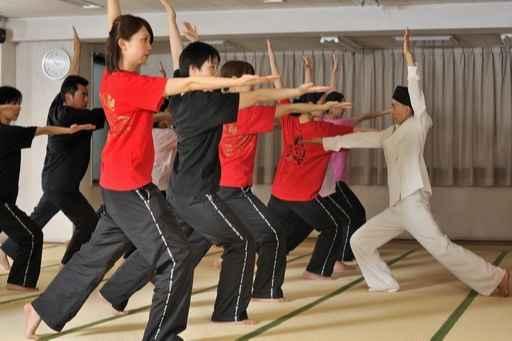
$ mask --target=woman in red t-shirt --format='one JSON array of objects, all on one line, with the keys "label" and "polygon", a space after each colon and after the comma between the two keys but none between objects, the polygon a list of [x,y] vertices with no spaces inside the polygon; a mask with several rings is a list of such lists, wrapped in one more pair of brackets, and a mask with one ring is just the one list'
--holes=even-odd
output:
[{"label": "woman in red t-shirt", "polygon": [[[352,128],[314,120],[309,114],[301,114],[281,118],[282,138],[282,153],[278,165],[272,188],[272,195],[268,204],[269,208],[278,215],[287,228],[287,248],[288,252],[294,249],[303,242],[314,228],[320,231],[313,254],[304,275],[308,279],[322,279],[331,278],[337,257],[347,236],[345,217],[334,214],[334,208],[325,206],[317,197],[326,169],[331,154],[316,146],[302,142],[317,136],[330,136],[352,132]],[[279,73],[273,55],[272,49],[269,42],[269,55],[273,72]],[[283,86],[276,82],[276,86]]]},{"label": "woman in red t-shirt", "polygon": [[102,188],[105,210],[90,241],[82,247],[66,265],[40,297],[25,307],[26,337],[32,338],[42,318],[50,328],[59,331],[75,315],[106,272],[122,254],[130,241],[155,273],[155,288],[150,317],[142,340],[179,340],[178,334],[186,328],[192,281],[192,266],[189,260],[189,246],[167,202],[155,185],[150,182],[154,158],[154,149],[152,137],[153,114],[157,112],[164,97],[196,90],[206,90],[268,82],[269,78],[253,76],[246,76],[237,79],[212,77],[193,77],[173,79],[140,75],[139,70],[149,56],[153,39],[152,28],[146,20],[130,15],[120,15],[119,0],[109,0],[107,6],[110,31],[106,44],[106,71],[101,82],[100,97],[110,128],[102,156],[100,184]]}]

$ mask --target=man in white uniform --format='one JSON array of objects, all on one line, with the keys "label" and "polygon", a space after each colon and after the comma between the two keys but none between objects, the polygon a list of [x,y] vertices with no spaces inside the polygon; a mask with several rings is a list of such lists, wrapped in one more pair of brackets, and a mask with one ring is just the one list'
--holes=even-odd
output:
[{"label": "man in white uniform", "polygon": [[408,87],[396,87],[392,102],[392,114],[395,125],[381,131],[355,133],[342,136],[323,138],[322,142],[325,150],[338,151],[342,148],[383,148],[388,171],[389,201],[389,208],[371,219],[353,235],[350,242],[357,261],[370,291],[395,292],[399,290],[399,285],[392,275],[388,266],[380,257],[377,249],[404,231],[408,231],[418,242],[454,275],[467,285],[482,295],[490,295],[495,292],[503,296],[509,296],[509,271],[492,265],[477,255],[451,242],[438,226],[431,214],[429,200],[432,193],[428,174],[423,155],[424,146],[428,132],[432,125],[431,117],[427,114],[424,95],[420,87],[420,80],[409,45],[409,33],[407,30],[404,36],[404,56],[408,66]]}]

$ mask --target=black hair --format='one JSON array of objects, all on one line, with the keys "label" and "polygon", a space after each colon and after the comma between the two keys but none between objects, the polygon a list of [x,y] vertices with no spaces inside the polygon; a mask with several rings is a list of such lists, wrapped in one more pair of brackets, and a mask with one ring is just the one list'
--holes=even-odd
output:
[{"label": "black hair", "polygon": [[21,92],[17,89],[13,87],[9,86],[0,86],[0,105],[5,104],[21,104],[22,100],[22,96]]},{"label": "black hair", "polygon": [[79,85],[81,85],[85,87],[88,86],[89,82],[88,80],[80,76],[76,75],[71,75],[66,77],[61,86],[61,88],[60,93],[63,98],[65,94],[69,94],[74,95],[75,93],[78,89]]},{"label": "black hair", "polygon": [[322,92],[316,92],[312,93],[307,93],[299,97],[294,99],[294,103],[311,103],[316,104],[320,99],[324,93]]},{"label": "black hair", "polygon": [[154,38],[153,31],[149,23],[143,18],[131,15],[119,15],[114,21],[106,42],[106,48],[105,57],[107,70],[110,72],[119,71],[119,64],[122,54],[118,43],[119,39],[128,40],[142,28],[145,27],[149,33],[150,37],[150,42],[152,45]]},{"label": "black hair", "polygon": [[250,63],[243,61],[235,60],[226,62],[221,69],[221,76],[230,78],[235,77],[241,77],[246,74],[254,75],[255,73],[254,67]]},{"label": "black hair", "polygon": [[345,97],[343,93],[337,92],[333,91],[335,92],[330,92],[326,97],[326,102],[333,102],[331,101],[341,102],[345,101]]},{"label": "black hair", "polygon": [[186,47],[182,52],[180,56],[179,64],[180,68],[179,75],[182,77],[189,77],[189,67],[195,67],[199,69],[203,66],[203,64],[209,60],[221,62],[219,51],[212,46],[203,42],[193,42]]}]

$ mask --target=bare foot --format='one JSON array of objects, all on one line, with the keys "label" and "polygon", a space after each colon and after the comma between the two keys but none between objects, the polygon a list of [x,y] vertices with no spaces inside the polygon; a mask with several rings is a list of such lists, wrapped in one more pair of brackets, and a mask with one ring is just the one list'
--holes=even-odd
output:
[{"label": "bare foot", "polygon": [[30,303],[28,303],[24,305],[25,328],[25,337],[30,340],[37,340],[38,338],[35,334],[36,331],[41,322],[41,319],[39,315]]},{"label": "bare foot", "polygon": [[8,283],[6,286],[6,290],[12,291],[25,292],[37,292],[40,290],[37,288],[31,288],[13,284]]},{"label": "bare foot", "polygon": [[502,280],[499,285],[495,292],[495,294],[503,297],[509,297],[510,295],[510,274],[509,270],[505,270],[505,273]]},{"label": "bare foot", "polygon": [[110,302],[102,295],[100,291],[98,291],[98,296],[102,302],[108,306],[114,316],[123,316],[128,314],[128,312],[123,310],[123,311],[118,310],[114,308]]},{"label": "bare foot", "polygon": [[220,324],[225,324],[242,325],[255,325],[257,321],[249,319],[244,319],[246,320],[236,321],[212,321],[213,323]]},{"label": "bare foot", "polygon": [[395,293],[399,291],[399,288],[387,288],[383,289],[369,288],[368,290],[369,292],[378,293]]},{"label": "bare foot", "polygon": [[2,270],[6,272],[9,272],[11,267],[7,256],[4,251],[0,249],[0,270]]},{"label": "bare foot", "polygon": [[305,272],[304,270],[303,278],[307,280],[333,280],[333,278],[329,276],[323,276],[310,272],[306,270]]},{"label": "bare foot", "polygon": [[356,267],[352,265],[347,264],[339,261],[336,261],[334,265],[333,272],[333,273],[338,274],[345,273],[343,272],[349,271],[356,270]]},{"label": "bare foot", "polygon": [[253,302],[268,303],[279,303],[286,302],[286,298],[282,297],[284,298],[251,298],[252,303]]}]

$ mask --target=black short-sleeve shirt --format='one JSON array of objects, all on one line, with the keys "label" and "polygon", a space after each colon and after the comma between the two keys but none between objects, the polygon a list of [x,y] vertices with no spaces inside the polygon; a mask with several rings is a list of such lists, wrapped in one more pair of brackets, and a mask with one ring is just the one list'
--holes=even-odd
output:
[{"label": "black short-sleeve shirt", "polygon": [[37,128],[35,127],[23,127],[0,124],[0,202],[5,203],[5,202],[15,204],[17,197],[20,172],[21,158],[21,149],[30,148]]},{"label": "black short-sleeve shirt", "polygon": [[222,134],[222,125],[236,121],[239,104],[239,94],[225,93],[218,91],[195,91],[181,95],[173,96],[169,99],[174,121],[175,129],[178,136],[177,156],[174,163],[170,189],[176,197],[198,198],[208,193],[213,193],[218,189],[220,177],[220,166],[218,154],[218,147]]}]

